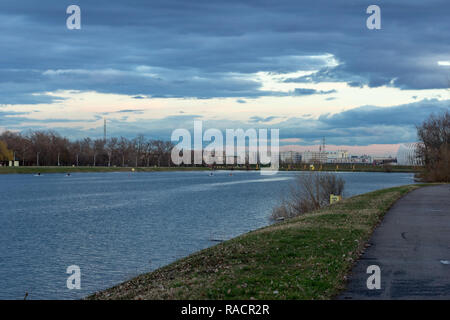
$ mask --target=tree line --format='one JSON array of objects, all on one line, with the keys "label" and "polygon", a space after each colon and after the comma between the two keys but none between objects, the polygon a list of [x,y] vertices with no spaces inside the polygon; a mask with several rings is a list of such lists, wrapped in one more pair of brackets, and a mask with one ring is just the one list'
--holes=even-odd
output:
[{"label": "tree line", "polygon": [[72,141],[52,130],[47,131],[29,131],[25,133],[19,133],[8,131],[3,132],[0,136],[0,161],[17,160],[21,166],[118,166],[126,167],[130,166],[134,167],[155,166],[171,166],[171,151],[174,143],[167,141],[148,139],[143,135],[139,135],[133,139],[112,137],[107,139],[97,139],[85,138]]}]

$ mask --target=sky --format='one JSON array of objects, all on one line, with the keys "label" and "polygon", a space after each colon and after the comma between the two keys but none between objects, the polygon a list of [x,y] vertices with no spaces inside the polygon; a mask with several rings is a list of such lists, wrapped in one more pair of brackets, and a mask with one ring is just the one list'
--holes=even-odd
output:
[{"label": "sky", "polygon": [[[178,128],[193,129],[193,120],[202,120],[204,129],[275,128],[279,130],[283,149],[316,150],[324,137],[330,149],[344,148],[356,154],[369,153],[380,155],[394,154],[399,143],[416,142],[416,126],[432,113],[439,113],[450,108],[450,2],[446,0],[401,0],[393,1],[329,0],[302,1],[298,0],[151,0],[147,1],[87,0],[2,0],[0,4],[0,129],[18,131],[52,129],[70,138],[103,137],[103,118],[107,119],[108,135],[132,137],[142,133],[149,138],[169,140],[173,130]],[[66,27],[67,7],[74,4],[81,8],[81,30],[70,30]],[[381,30],[367,29],[367,6],[377,4],[381,10]]]}]

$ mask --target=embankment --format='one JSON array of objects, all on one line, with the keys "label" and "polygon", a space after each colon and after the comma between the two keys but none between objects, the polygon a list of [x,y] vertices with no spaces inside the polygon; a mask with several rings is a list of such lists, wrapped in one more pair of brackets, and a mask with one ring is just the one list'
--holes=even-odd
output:
[{"label": "embankment", "polygon": [[347,274],[364,249],[374,229],[394,202],[408,192],[421,186],[409,185],[380,190],[350,198],[315,212],[251,232],[196,253],[157,270],[137,277],[114,287],[91,295],[87,299],[329,299],[334,297],[345,288]]}]

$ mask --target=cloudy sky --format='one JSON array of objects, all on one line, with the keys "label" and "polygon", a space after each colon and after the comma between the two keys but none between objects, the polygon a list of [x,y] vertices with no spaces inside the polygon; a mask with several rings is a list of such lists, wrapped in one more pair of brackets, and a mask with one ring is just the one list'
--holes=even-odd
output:
[{"label": "cloudy sky", "polygon": [[[148,137],[168,139],[175,128],[193,128],[193,120],[204,120],[204,128],[279,128],[282,144],[290,148],[313,149],[325,137],[328,145],[342,146],[357,153],[369,152],[377,154],[393,153],[399,143],[416,141],[415,126],[431,113],[450,109],[449,79],[450,75],[450,2],[446,0],[399,0],[393,1],[327,0],[302,1],[298,0],[129,0],[125,1],[109,0],[2,0],[0,4],[0,130],[54,129],[69,137],[101,137],[103,133],[103,117],[107,118],[109,135],[132,137],[141,132]],[[81,30],[68,30],[66,26],[66,9],[71,3],[81,7]],[[367,7],[376,3],[381,9],[381,30],[370,30],[366,27]]]}]

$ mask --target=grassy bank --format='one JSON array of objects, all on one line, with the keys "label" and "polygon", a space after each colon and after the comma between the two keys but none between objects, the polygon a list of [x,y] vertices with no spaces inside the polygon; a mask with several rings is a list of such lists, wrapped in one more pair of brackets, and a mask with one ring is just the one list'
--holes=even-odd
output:
[{"label": "grassy bank", "polygon": [[[22,174],[49,173],[85,172],[130,172],[133,167],[106,167],[98,166],[94,167],[82,166],[77,167],[67,166],[42,166],[38,167],[34,166],[25,166],[23,167],[0,167],[0,174]],[[336,170],[336,165],[323,165],[321,171],[338,171],[371,172],[416,172],[420,169],[412,166],[395,166],[389,167],[360,165],[362,166],[340,165]],[[137,167],[133,170],[140,172],[173,171],[211,170],[207,167]],[[309,166],[298,166],[289,168],[285,167],[280,168],[280,171],[309,171]],[[230,169],[232,168],[223,166],[215,168],[218,170],[223,170]],[[248,170],[244,167],[233,167],[233,170]],[[319,166],[316,170],[320,170]]]},{"label": "grassy bank", "polygon": [[411,185],[381,190],[347,199],[339,203],[312,213],[248,233],[199,252],[150,273],[144,274],[107,290],[92,295],[87,299],[320,299],[329,299],[334,297],[344,288],[346,276],[350,270],[353,263],[363,251],[366,243],[375,227],[392,204],[403,195],[420,186]]}]

